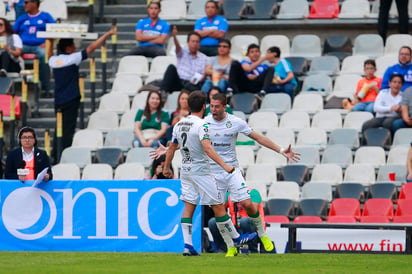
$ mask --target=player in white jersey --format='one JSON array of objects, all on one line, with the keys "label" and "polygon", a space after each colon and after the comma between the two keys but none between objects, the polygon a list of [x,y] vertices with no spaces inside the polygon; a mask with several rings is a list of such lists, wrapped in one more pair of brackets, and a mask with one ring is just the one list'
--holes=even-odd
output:
[{"label": "player in white jersey", "polygon": [[240,170],[236,154],[236,142],[238,133],[244,134],[255,140],[260,144],[281,154],[289,160],[295,161],[299,160],[299,154],[292,151],[291,146],[286,149],[281,148],[267,137],[251,129],[245,121],[235,116],[225,112],[227,103],[225,94],[214,94],[210,103],[211,114],[204,119],[210,125],[212,144],[216,151],[223,160],[236,168],[234,172],[230,174],[223,172],[222,168],[215,163],[210,161],[212,173],[214,174],[221,195],[225,195],[229,191],[233,202],[239,202],[241,206],[245,209],[251,220],[255,225],[257,229],[258,235],[266,251],[271,252],[274,247],[272,242],[265,232],[261,217],[258,209],[255,204],[251,201],[246,183]]},{"label": "player in white jersey", "polygon": [[227,164],[222,160],[213,148],[209,136],[209,127],[202,118],[205,110],[206,96],[202,91],[195,91],[190,94],[188,102],[191,113],[188,117],[184,118],[175,125],[173,130],[172,141],[167,152],[163,173],[166,177],[171,176],[170,165],[176,150],[179,145],[182,156],[182,165],[180,177],[182,188],[182,194],[180,198],[184,201],[185,206],[181,222],[185,247],[182,255],[199,255],[194,249],[192,242],[192,217],[199,199],[200,205],[210,205],[215,214],[218,228],[228,248],[226,256],[231,257],[237,255],[237,250],[234,243],[241,244],[257,237],[256,233],[239,235],[226,212],[224,204],[224,198],[218,190],[216,182],[211,174],[209,158],[216,163],[222,168],[222,172],[231,174],[235,171],[235,167]]}]

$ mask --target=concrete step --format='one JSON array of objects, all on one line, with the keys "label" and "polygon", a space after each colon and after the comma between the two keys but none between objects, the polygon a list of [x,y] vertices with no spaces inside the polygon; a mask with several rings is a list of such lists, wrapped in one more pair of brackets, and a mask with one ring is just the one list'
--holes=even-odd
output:
[{"label": "concrete step", "polygon": [[136,4],[132,3],[134,4],[125,4],[109,5],[105,5],[104,8],[104,14],[107,15],[113,15],[118,14],[118,15],[127,13],[130,14],[139,14],[146,13],[146,4]]}]

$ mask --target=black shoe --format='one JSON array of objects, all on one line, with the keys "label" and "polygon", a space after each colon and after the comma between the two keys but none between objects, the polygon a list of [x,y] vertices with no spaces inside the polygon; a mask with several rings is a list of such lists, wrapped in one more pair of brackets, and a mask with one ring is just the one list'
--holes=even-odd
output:
[{"label": "black shoe", "polygon": [[7,71],[4,69],[0,69],[0,77],[7,77]]}]

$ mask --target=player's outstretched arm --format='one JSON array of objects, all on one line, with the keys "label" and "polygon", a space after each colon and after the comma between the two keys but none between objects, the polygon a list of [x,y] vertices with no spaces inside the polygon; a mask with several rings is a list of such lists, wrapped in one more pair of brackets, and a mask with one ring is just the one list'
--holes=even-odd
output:
[{"label": "player's outstretched arm", "polygon": [[216,152],[213,147],[210,140],[208,139],[203,139],[201,142],[202,145],[206,153],[209,157],[210,158],[222,167],[226,172],[231,173],[235,170],[235,167],[229,165],[224,162],[221,158]]},{"label": "player's outstretched arm", "polygon": [[170,168],[171,162],[174,156],[175,151],[177,150],[178,144],[172,143],[171,142],[167,150],[165,162],[163,169],[163,175],[168,178],[170,178],[174,175],[173,174]]}]

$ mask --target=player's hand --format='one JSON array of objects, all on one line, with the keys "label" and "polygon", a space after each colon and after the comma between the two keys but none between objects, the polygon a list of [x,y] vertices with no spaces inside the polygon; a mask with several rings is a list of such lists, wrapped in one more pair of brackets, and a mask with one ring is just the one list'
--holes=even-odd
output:
[{"label": "player's hand", "polygon": [[283,154],[287,159],[291,161],[297,162],[301,159],[300,158],[299,156],[302,154],[294,152],[293,152],[291,148],[291,145],[289,145],[287,149],[283,152]]},{"label": "player's hand", "polygon": [[160,141],[158,141],[158,143],[159,147],[156,149],[149,152],[149,154],[152,159],[156,159],[161,158],[159,157],[167,153],[168,148],[162,145]]},{"label": "player's hand", "polygon": [[224,166],[225,171],[231,174],[232,173],[235,171],[235,167],[230,165],[225,165],[225,168]]},{"label": "player's hand", "polygon": [[164,167],[163,170],[163,175],[168,178],[172,178],[173,174],[172,176],[172,172],[170,168],[168,167]]}]

